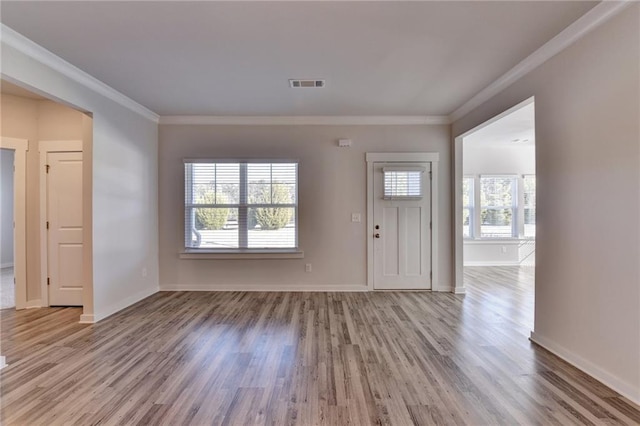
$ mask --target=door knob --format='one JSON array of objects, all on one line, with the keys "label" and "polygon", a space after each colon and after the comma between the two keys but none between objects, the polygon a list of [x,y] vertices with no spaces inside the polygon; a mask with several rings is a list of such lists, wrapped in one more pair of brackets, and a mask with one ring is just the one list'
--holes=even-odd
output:
[{"label": "door knob", "polygon": [[380,238],[380,234],[379,233],[375,233],[377,234],[374,234],[375,239],[376,238]]}]

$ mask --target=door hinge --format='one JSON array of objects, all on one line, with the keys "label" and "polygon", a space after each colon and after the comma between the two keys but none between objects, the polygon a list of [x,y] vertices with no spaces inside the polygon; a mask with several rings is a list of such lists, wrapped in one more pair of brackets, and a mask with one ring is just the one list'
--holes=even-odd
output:
[{"label": "door hinge", "polygon": [[49,221],[47,221],[46,224],[46,228],[48,231],[49,227]]},{"label": "door hinge", "polygon": [[432,222],[430,222],[430,230],[432,230]]},{"label": "door hinge", "polygon": [[429,178],[432,179],[432,171],[429,171]]},{"label": "door hinge", "polygon": [[47,164],[46,166],[45,164],[46,169],[46,173],[49,173],[50,167],[51,166]]},{"label": "door hinge", "polygon": [[434,278],[433,277],[433,273],[434,272],[430,271],[430,279]]},{"label": "door hinge", "polygon": [[50,279],[51,278],[47,277],[47,284],[49,287],[50,283]]}]

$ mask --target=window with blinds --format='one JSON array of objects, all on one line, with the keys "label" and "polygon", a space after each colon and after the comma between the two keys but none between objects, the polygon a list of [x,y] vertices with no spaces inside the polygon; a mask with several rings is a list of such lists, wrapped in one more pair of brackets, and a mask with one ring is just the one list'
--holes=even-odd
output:
[{"label": "window with blinds", "polygon": [[518,236],[516,223],[517,201],[517,176],[510,176],[482,175],[480,178],[480,196],[481,200],[480,213],[480,236],[484,238],[509,238]]},{"label": "window with blinds", "polygon": [[423,167],[392,167],[394,168],[383,167],[384,181],[384,191],[383,198],[388,200],[399,199],[417,199],[422,198],[422,176],[425,170]]},{"label": "window with blinds", "polygon": [[298,162],[269,160],[269,162],[249,161],[238,162],[185,160],[185,248],[190,249],[203,249],[215,251],[242,251],[254,249],[268,250],[297,249],[297,216],[298,204],[297,200]]}]

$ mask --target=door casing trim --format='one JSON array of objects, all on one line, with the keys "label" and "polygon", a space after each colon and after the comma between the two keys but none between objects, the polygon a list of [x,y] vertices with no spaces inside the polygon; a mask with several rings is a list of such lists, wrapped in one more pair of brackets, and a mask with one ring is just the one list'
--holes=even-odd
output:
[{"label": "door casing trim", "polygon": [[439,153],[427,152],[409,152],[395,153],[392,152],[388,153],[366,153],[365,157],[367,164],[367,243],[367,289],[374,292],[374,257],[373,242],[374,178],[374,163],[379,162],[393,162],[400,163],[405,162],[418,163],[431,163],[431,170],[432,174],[431,185],[431,220],[432,224],[431,245],[431,266],[432,270],[431,287],[431,291],[442,291],[449,292],[453,289],[449,287],[443,287],[439,286],[438,263],[438,172]]}]

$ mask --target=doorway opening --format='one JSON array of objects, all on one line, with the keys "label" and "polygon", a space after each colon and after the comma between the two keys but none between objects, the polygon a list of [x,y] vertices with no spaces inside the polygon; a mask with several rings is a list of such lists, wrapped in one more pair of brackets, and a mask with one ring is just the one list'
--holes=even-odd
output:
[{"label": "doorway opening", "polygon": [[1,200],[0,217],[0,309],[15,308],[20,309],[26,307],[26,262],[25,239],[26,223],[25,219],[26,155],[28,148],[28,140],[3,137],[0,140],[0,196]]},{"label": "doorway opening", "polygon": [[458,184],[460,195],[457,215],[460,219],[456,228],[456,250],[460,257],[456,269],[462,268],[462,274],[456,279],[462,279],[465,290],[480,293],[489,301],[507,298],[519,307],[512,306],[513,311],[521,312],[523,324],[533,327],[533,318],[536,218],[535,110],[534,99],[530,98],[456,139],[462,158],[461,170],[457,170]]},{"label": "doorway opening", "polygon": [[[57,306],[92,306],[91,235],[84,230],[91,228],[91,161],[82,162],[82,155],[91,155],[93,126],[91,115],[19,85],[2,79],[1,83],[2,121],[2,168],[2,210],[0,218],[1,255],[0,260],[2,285],[1,300],[3,308],[14,307],[18,309]],[[15,151],[13,236],[13,270],[9,269],[8,250],[11,227],[4,226],[9,221],[5,200],[7,196],[5,170],[11,168],[6,150],[19,142],[25,145]]]}]

